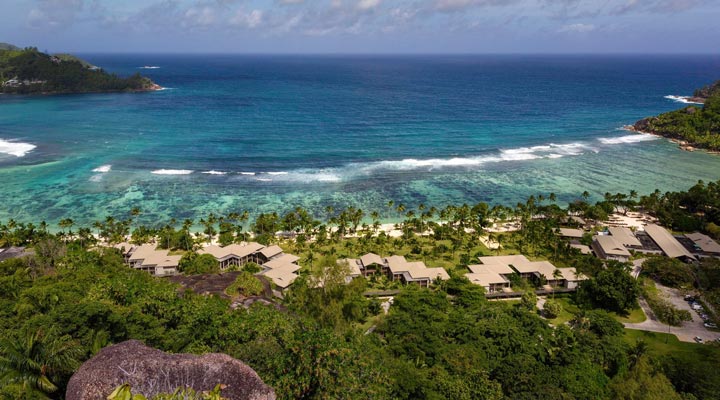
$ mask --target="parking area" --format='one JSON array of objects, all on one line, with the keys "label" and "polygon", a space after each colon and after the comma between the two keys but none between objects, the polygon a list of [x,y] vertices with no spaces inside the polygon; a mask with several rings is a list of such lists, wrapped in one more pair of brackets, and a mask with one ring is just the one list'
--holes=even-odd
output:
[{"label": "parking area", "polygon": [[678,290],[666,287],[656,283],[657,288],[665,299],[666,299],[678,309],[689,311],[692,317],[692,321],[686,322],[680,327],[669,327],[656,319],[645,301],[640,301],[641,306],[648,317],[645,322],[634,324],[625,324],[625,328],[667,333],[668,332],[676,335],[679,340],[686,342],[696,342],[695,338],[699,338],[706,343],[720,338],[720,331],[708,329],[704,325],[705,321],[701,318],[701,314],[694,310],[688,301],[685,300],[684,295]]}]

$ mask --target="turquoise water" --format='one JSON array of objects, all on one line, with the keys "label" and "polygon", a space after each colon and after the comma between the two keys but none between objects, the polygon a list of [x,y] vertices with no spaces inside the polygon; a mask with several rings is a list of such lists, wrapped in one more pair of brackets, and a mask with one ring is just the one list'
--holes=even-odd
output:
[{"label": "turquoise water", "polygon": [[126,215],[133,206],[142,208],[142,221],[152,224],[216,213],[284,211],[299,205],[322,215],[326,205],[382,211],[384,220],[397,217],[385,207],[389,199],[413,207],[420,203],[437,206],[482,201],[512,205],[532,194],[555,192],[561,202],[569,202],[585,190],[598,197],[607,191],[683,190],[699,179],[720,179],[720,157],[681,151],[667,140],[632,134],[619,128],[635,120],[683,106],[663,96],[691,94],[693,89],[720,78],[720,56],[644,56],[464,56],[396,57],[92,55],[83,56],[95,64],[122,75],[140,72],[149,76],[168,90],[139,94],[102,94],[28,97],[0,96],[0,220],[55,221],[68,216],[84,224],[112,215]]}]

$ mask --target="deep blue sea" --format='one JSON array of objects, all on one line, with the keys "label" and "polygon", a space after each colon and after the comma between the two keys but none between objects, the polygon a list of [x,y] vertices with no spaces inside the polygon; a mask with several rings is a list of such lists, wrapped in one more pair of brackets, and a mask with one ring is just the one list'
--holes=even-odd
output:
[{"label": "deep blue sea", "polygon": [[132,207],[141,207],[143,222],[156,224],[214,213],[284,211],[299,205],[322,216],[327,205],[380,211],[386,221],[398,217],[385,206],[391,200],[413,208],[420,203],[436,206],[484,201],[512,205],[532,194],[554,192],[562,203],[574,200],[586,189],[598,199],[605,192],[685,189],[698,180],[720,180],[720,156],[685,152],[666,140],[621,130],[622,126],[644,117],[684,106],[666,95],[689,95],[696,88],[720,78],[720,56],[395,56],[81,55],[90,62],[120,75],[143,73],[168,89],[152,93],[69,95],[21,97],[0,94],[0,219],[56,222],[65,216],[86,224],[109,215],[125,216]]}]

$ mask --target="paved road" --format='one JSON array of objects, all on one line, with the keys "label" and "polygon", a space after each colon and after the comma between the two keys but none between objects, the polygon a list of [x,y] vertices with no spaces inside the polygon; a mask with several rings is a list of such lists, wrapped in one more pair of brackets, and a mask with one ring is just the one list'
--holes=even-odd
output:
[{"label": "paved road", "polygon": [[658,321],[643,298],[638,300],[648,319],[641,323],[627,323],[623,325],[627,328],[632,329],[668,333],[668,331],[678,337],[679,341],[690,342],[694,342],[694,337],[698,336],[707,342],[713,340],[720,338],[720,332],[712,331],[705,328],[702,320],[683,298],[683,296],[678,290],[666,287],[656,283],[656,286],[661,294],[672,304],[676,307],[683,310],[688,310],[694,320],[688,322],[684,322],[682,327],[671,327]]}]

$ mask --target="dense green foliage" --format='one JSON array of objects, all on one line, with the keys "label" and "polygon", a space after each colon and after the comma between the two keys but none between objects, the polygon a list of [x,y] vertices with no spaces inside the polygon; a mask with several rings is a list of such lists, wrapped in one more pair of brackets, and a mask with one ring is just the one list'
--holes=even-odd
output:
[{"label": "dense green foliage", "polygon": [[700,230],[720,240],[720,182],[711,182],[707,183],[700,181],[686,191],[660,193],[659,189],[648,195],[640,197],[639,205],[659,218],[662,224],[678,231],[690,232]]},{"label": "dense green foliage", "polygon": [[259,296],[263,291],[263,285],[256,277],[247,271],[243,271],[230,286],[226,290],[226,294],[233,295],[239,294],[245,296]]},{"label": "dense green foliage", "polygon": [[191,275],[212,273],[216,273],[220,271],[217,261],[211,254],[205,254],[199,255],[193,252],[187,252],[182,257],[179,264],[179,270],[187,275]]},{"label": "dense green foliage", "polygon": [[[223,388],[221,384],[217,384],[212,391],[199,393],[191,388],[178,388],[172,393],[164,393],[154,396],[149,400],[224,400],[221,393]],[[148,400],[146,397],[140,394],[133,394],[131,386],[127,384],[125,384],[116,388],[107,398],[107,400]]]},{"label": "dense green foliage", "polygon": [[581,283],[577,293],[577,297],[579,302],[599,308],[623,314],[629,310],[637,307],[637,298],[639,294],[639,287],[637,281],[629,275],[629,267],[625,264],[614,261],[608,261],[606,269],[601,270],[593,277]]},{"label": "dense green foliage", "polygon": [[667,137],[686,141],[696,146],[713,150],[720,150],[720,91],[715,84],[715,89],[707,88],[702,92],[708,95],[702,108],[694,106],[689,106],[683,109],[661,114],[656,117],[647,118],[635,124],[636,129],[645,132],[654,133]]},{"label": "dense green foliage", "polygon": [[[139,91],[151,89],[153,82],[148,79],[137,74],[127,78],[122,78],[91,66],[86,62],[75,57],[64,54],[53,56],[40,52],[35,48],[0,50],[0,85],[15,78],[20,84],[7,84],[0,86],[0,92],[25,94],[38,93],[74,93],[120,91]],[[29,81],[25,85],[22,81]]]},{"label": "dense green foliage", "polygon": [[643,273],[649,275],[655,280],[666,286],[677,288],[691,288],[695,280],[691,266],[679,260],[665,257],[654,257],[647,260],[643,264]]}]

